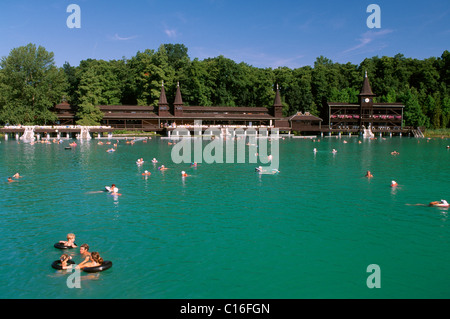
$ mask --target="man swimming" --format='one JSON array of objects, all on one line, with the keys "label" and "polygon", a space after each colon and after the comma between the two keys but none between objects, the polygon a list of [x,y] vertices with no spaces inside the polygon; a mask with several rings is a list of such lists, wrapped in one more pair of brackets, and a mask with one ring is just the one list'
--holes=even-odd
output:
[{"label": "man swimming", "polygon": [[105,189],[112,194],[117,194],[119,190],[114,183],[113,185],[112,183],[111,187],[106,186]]}]

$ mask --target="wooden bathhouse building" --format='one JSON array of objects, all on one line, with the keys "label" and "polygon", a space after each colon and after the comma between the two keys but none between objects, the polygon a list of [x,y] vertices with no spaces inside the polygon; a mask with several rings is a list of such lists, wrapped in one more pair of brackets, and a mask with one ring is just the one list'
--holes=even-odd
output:
[{"label": "wooden bathhouse building", "polygon": [[328,102],[328,120],[329,126],[322,130],[327,132],[360,133],[407,133],[409,128],[403,128],[403,115],[404,105],[401,103],[375,103],[374,99],[376,96],[372,91],[369,79],[366,71],[362,88],[358,96],[358,104]]},{"label": "wooden bathhouse building", "polygon": [[[211,127],[252,127],[256,129],[262,128],[266,129],[277,128],[281,133],[296,130],[308,131],[314,133],[320,132],[320,124],[322,120],[309,114],[298,113],[290,117],[284,117],[282,113],[282,103],[279,89],[277,85],[274,102],[271,107],[257,107],[201,106],[188,106],[183,103],[180,85],[178,84],[172,108],[168,102],[163,83],[157,107],[149,106],[123,105],[98,105],[99,109],[103,112],[102,126],[109,126],[117,130],[140,131],[153,131],[160,132],[173,130],[177,127],[183,126],[192,131],[196,120],[201,122],[204,129]],[[75,125],[76,108],[65,101],[55,106],[55,111],[58,117],[58,125]]]},{"label": "wooden bathhouse building", "polygon": [[[99,109],[103,112],[103,118],[100,126],[90,132],[104,133],[118,130],[156,132],[168,136],[175,128],[184,127],[190,131],[198,130],[198,120],[202,125],[202,131],[213,126],[225,130],[229,128],[252,128],[269,131],[274,127],[281,133],[299,132],[303,135],[362,134],[369,136],[376,134],[403,134],[412,133],[416,136],[414,128],[403,127],[403,112],[404,106],[400,103],[377,103],[373,100],[376,96],[373,92],[366,72],[363,81],[362,88],[358,96],[358,103],[351,103],[327,102],[328,116],[324,124],[322,119],[307,112],[298,112],[288,117],[283,116],[280,92],[277,84],[273,105],[269,107],[250,107],[242,106],[238,107],[220,106],[193,106],[187,105],[183,102],[180,85],[177,84],[175,97],[171,106],[168,102],[163,82],[157,106],[117,105],[98,105]],[[58,119],[56,124],[60,127],[65,127],[63,132],[72,134],[81,133],[80,127],[75,124],[77,108],[64,101],[53,108]],[[10,128],[4,127],[0,131],[6,133],[18,134],[23,133],[23,128]],[[58,133],[56,129],[54,131],[42,127],[42,133]]]}]

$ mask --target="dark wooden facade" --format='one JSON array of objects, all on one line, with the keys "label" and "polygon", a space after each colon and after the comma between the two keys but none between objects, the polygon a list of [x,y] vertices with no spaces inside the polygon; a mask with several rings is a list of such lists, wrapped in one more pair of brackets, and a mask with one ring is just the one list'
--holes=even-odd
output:
[{"label": "dark wooden facade", "polygon": [[[282,106],[280,93],[277,85],[277,87],[274,103],[271,108],[263,107],[239,107],[217,106],[188,106],[184,105],[179,84],[177,84],[177,89],[175,99],[171,109],[166,96],[164,82],[161,87],[161,93],[157,107],[149,106],[111,105],[102,105],[98,106],[104,115],[101,125],[110,126],[116,129],[151,131],[159,131],[181,125],[194,125],[194,121],[201,120],[203,125],[228,126],[252,126],[256,127],[260,126],[277,128],[282,131],[291,131],[289,119],[282,116]],[[63,125],[74,125],[76,108],[64,102],[55,106],[55,111],[58,117],[58,124]]]},{"label": "dark wooden facade", "polygon": [[321,124],[323,120],[320,118],[312,115],[308,112],[302,113],[303,112],[299,112],[289,118],[290,126],[292,130],[292,131],[307,132],[320,133],[322,129]]},{"label": "dark wooden facade", "polygon": [[358,104],[328,102],[329,125],[328,127],[329,131],[355,132],[359,132],[369,128],[374,132],[400,132],[404,131],[403,124],[403,113],[404,105],[400,103],[374,103],[374,97],[376,96],[372,91],[369,79],[366,72],[364,79],[363,86],[358,97]]},{"label": "dark wooden facade", "polygon": [[[281,131],[295,131],[316,133],[325,132],[359,133],[369,128],[373,133],[382,132],[404,133],[408,131],[403,126],[403,112],[404,106],[400,103],[375,103],[373,98],[377,97],[372,91],[369,79],[366,72],[357,104],[332,102],[328,102],[328,125],[323,125],[322,119],[308,114],[297,113],[289,117],[282,117],[282,104],[278,84],[273,105],[269,107],[252,107],[204,106],[186,106],[183,102],[180,86],[178,83],[174,101],[171,108],[167,99],[163,82],[158,106],[102,105],[98,106],[104,115],[101,125],[111,126],[115,129],[151,131],[160,131],[173,128],[180,125],[192,126],[196,120],[200,120],[204,126],[237,126],[270,127],[277,128]],[[75,113],[75,108],[64,102],[55,106],[55,110],[60,125],[74,125]]]}]

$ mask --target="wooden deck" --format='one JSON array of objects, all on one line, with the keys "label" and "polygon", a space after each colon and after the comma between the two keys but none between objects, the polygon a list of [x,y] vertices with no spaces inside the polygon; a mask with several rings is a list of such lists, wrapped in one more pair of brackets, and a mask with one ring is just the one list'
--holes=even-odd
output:
[{"label": "wooden deck", "polygon": [[[201,127],[190,125],[171,127],[160,127],[153,125],[148,125],[144,127],[139,125],[133,126],[127,125],[126,127],[121,125],[115,125],[114,127],[110,126],[89,127],[89,134],[95,133],[99,134],[104,133],[111,133],[118,130],[156,132],[162,135],[173,136],[173,131],[188,130],[191,135],[200,130],[202,135],[207,130],[220,130],[222,134],[230,134],[241,130],[250,131],[255,131],[259,134],[271,135],[273,129],[277,129],[279,133],[290,133],[294,130],[289,127],[257,126],[221,125],[202,125]],[[301,133],[310,133],[311,135],[340,134],[349,134],[356,135],[361,134],[364,130],[355,126],[351,127],[347,126],[334,126],[322,125],[321,127],[315,126],[302,127]],[[34,133],[43,136],[55,137],[59,135],[64,137],[76,134],[81,134],[81,126],[34,126]],[[415,136],[413,127],[401,127],[382,126],[378,127],[372,127],[372,133],[376,135],[408,135]],[[0,133],[22,136],[25,132],[25,127],[9,126],[0,128]]]},{"label": "wooden deck", "polygon": [[[412,133],[413,127],[405,127],[385,126],[379,127],[372,127],[371,129],[374,134],[389,134],[391,133],[397,135],[401,134],[403,135]],[[358,127],[343,126],[339,127],[333,125],[332,127],[328,126],[322,126],[321,133],[328,133],[357,134],[364,131],[364,130]]]},{"label": "wooden deck", "polygon": [[[34,126],[34,134],[54,136],[57,136],[58,134],[63,135],[81,134],[81,127],[69,126]],[[12,134],[21,136],[25,133],[26,127],[9,126],[7,127],[0,128],[0,133],[7,134]],[[99,134],[104,133],[111,133],[117,129],[110,127],[103,127],[92,127],[88,130],[90,134],[95,133]]]}]

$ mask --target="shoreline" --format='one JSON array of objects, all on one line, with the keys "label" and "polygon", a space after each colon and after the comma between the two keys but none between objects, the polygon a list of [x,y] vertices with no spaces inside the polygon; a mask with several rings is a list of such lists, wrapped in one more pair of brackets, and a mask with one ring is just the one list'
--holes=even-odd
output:
[{"label": "shoreline", "polygon": [[428,129],[423,132],[425,138],[450,138],[450,128],[448,129]]}]

